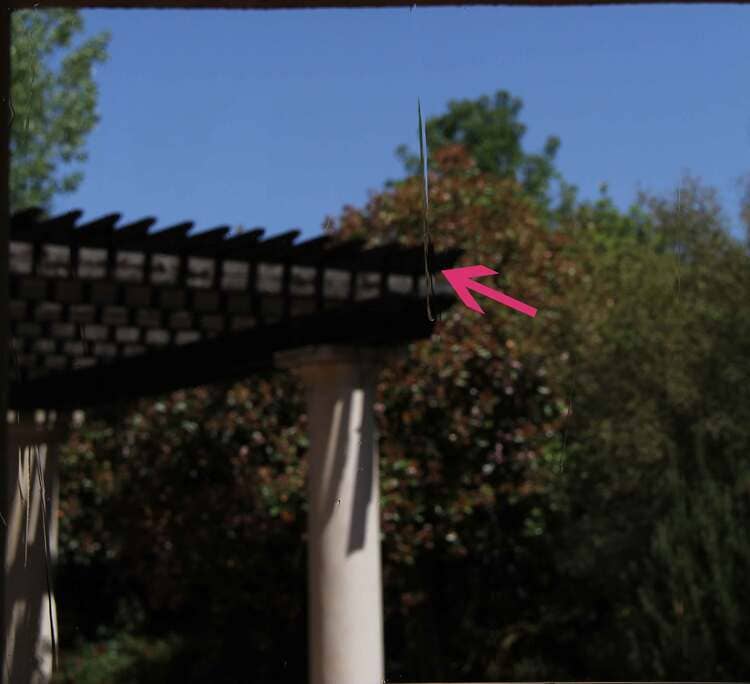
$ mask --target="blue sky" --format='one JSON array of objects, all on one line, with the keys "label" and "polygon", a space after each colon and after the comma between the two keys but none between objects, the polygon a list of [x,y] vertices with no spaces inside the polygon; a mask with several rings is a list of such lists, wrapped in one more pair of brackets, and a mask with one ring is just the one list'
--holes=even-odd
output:
[{"label": "blue sky", "polygon": [[732,220],[737,218],[737,177],[750,171],[750,7],[731,5],[534,8],[445,8],[275,11],[85,10],[87,33],[111,30],[110,62],[98,69],[101,122],[89,139],[84,181],[78,192],[58,199],[55,211],[82,208],[86,219],[117,211],[128,221],[152,214],[162,227],[193,219],[198,230],[220,225],[264,226],[271,234],[297,227],[306,235],[318,234],[325,216],[337,214],[345,203],[361,206],[386,180],[403,174],[393,151],[401,143],[416,144],[416,100],[418,95],[427,116],[443,112],[449,99],[477,97],[503,88],[523,99],[527,149],[539,150],[550,133],[563,141],[557,162],[567,179],[580,187],[583,197],[594,197],[605,180],[616,203],[624,208],[641,189],[663,193],[675,188],[684,171],[692,172],[717,188]]}]

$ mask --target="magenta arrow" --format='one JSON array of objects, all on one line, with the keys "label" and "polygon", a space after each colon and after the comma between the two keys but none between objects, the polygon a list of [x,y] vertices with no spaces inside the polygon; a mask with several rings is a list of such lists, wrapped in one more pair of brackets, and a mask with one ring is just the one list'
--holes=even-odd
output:
[{"label": "magenta arrow", "polygon": [[531,317],[536,317],[537,309],[506,295],[501,292],[480,283],[474,282],[473,278],[489,275],[496,275],[497,272],[483,265],[472,266],[443,270],[442,272],[461,300],[467,307],[481,314],[485,314],[469,290],[477,292]]}]

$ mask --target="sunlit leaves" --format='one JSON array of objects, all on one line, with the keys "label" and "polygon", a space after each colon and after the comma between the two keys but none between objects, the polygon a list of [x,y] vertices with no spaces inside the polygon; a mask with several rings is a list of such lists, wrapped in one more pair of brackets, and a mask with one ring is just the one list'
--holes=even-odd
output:
[{"label": "sunlit leaves", "polygon": [[84,145],[87,136],[98,122],[96,107],[98,91],[93,75],[95,65],[105,61],[109,35],[104,33],[74,45],[72,39],[83,31],[83,21],[78,11],[63,9],[35,9],[12,12],[11,66],[11,98],[13,113],[11,129],[11,170],[10,197],[11,211],[33,206],[48,208],[53,195],[74,191],[82,180],[82,171],[74,165],[87,160]]}]

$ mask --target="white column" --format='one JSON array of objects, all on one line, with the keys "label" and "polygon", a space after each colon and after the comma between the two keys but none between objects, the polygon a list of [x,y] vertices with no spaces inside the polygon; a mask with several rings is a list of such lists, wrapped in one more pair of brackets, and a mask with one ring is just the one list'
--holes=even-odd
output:
[{"label": "white column", "polygon": [[277,354],[277,363],[298,372],[306,387],[309,439],[308,597],[310,664],[310,684],[383,684],[384,670],[378,455],[373,412],[376,373],[385,355],[381,350],[344,347],[316,347]]},{"label": "white column", "polygon": [[1,680],[6,684],[24,683],[47,684],[51,678],[53,666],[52,629],[57,639],[57,625],[54,598],[48,591],[48,581],[53,582],[52,571],[57,555],[58,465],[57,450],[60,434],[46,426],[36,426],[32,420],[8,426],[8,456],[4,473],[8,486],[8,505],[3,515],[7,525],[4,565],[4,637],[5,655]]}]

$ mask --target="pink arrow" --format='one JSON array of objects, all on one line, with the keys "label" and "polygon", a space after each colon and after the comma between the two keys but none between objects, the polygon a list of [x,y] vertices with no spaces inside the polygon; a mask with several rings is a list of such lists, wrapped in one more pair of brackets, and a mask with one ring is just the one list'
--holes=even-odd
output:
[{"label": "pink arrow", "polygon": [[482,284],[473,281],[473,278],[489,275],[494,275],[498,272],[482,265],[471,266],[444,270],[442,272],[461,300],[467,307],[481,314],[485,314],[469,290],[477,292],[531,317],[536,317],[537,309],[506,295],[499,291]]}]

